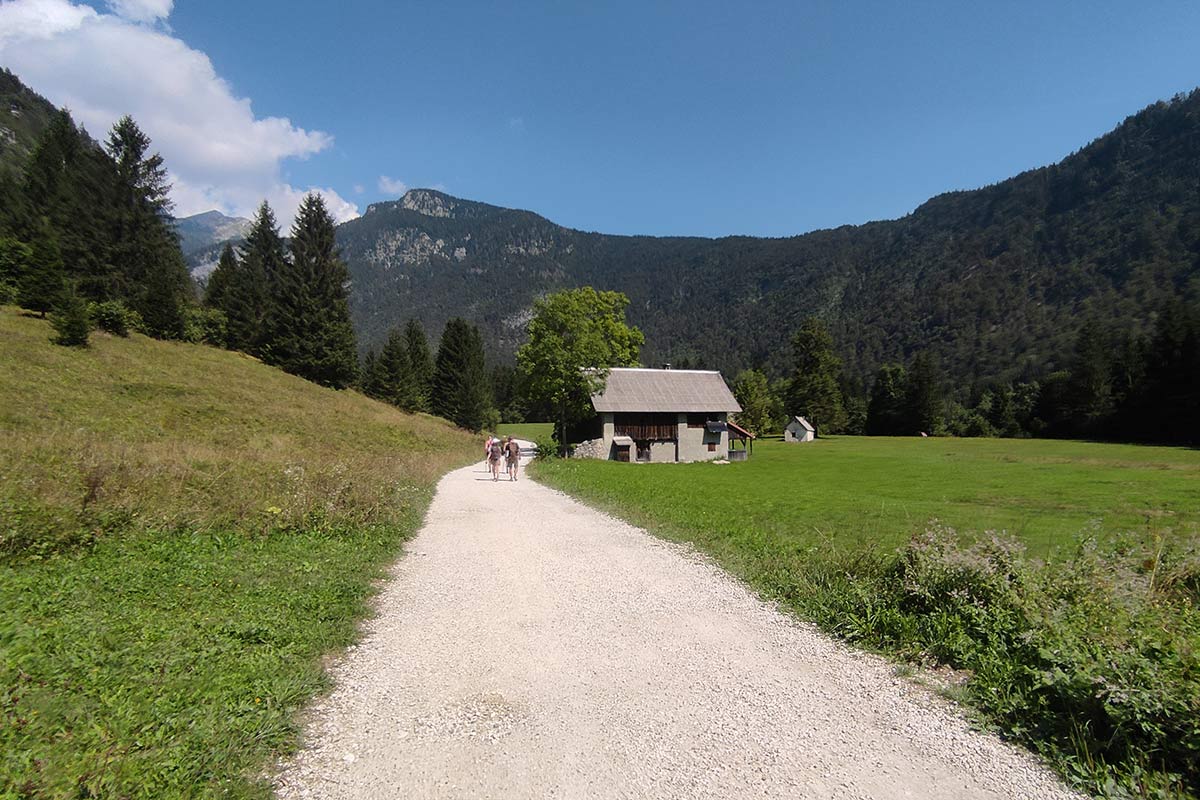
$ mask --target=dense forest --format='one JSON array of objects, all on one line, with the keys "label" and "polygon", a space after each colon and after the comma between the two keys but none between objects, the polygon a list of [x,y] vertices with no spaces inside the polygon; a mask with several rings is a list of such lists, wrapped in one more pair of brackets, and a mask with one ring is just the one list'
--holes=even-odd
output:
[{"label": "dense forest", "polygon": [[1195,303],[1200,282],[1200,91],[1150,106],[1059,164],[1030,171],[991,187],[937,196],[904,218],[780,239],[737,237],[718,239],[608,236],[563,228],[535,214],[470,202],[427,190],[411,190],[402,200],[374,204],[363,217],[340,225],[337,237],[354,282],[350,303],[363,344],[379,345],[395,319],[419,318],[432,330],[459,314],[481,325],[491,359],[501,362],[519,346],[532,299],[547,292],[580,284],[622,291],[630,297],[630,320],[646,333],[644,363],[683,362],[720,369],[728,375],[753,367],[778,378],[790,369],[789,339],[806,317],[817,316],[827,323],[848,377],[868,387],[883,364],[906,363],[923,350],[938,362],[963,402],[993,382],[1037,379],[1067,368],[1085,318],[1104,320],[1105,337],[1115,342],[1151,336],[1162,305],[1179,297]]}]

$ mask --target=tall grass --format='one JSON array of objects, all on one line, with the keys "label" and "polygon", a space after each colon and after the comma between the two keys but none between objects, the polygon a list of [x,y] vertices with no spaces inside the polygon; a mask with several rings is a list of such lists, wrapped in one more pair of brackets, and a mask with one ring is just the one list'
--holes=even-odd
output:
[{"label": "tall grass", "polygon": [[324,686],[323,655],[352,641],[376,580],[421,519],[439,475],[476,457],[473,439],[436,418],[408,415],[350,392],[323,389],[239,355],[201,346],[95,334],[87,351],[51,346],[46,323],[0,308],[0,599],[0,797],[265,797],[271,794],[262,774],[274,755],[295,743],[294,712]]}]

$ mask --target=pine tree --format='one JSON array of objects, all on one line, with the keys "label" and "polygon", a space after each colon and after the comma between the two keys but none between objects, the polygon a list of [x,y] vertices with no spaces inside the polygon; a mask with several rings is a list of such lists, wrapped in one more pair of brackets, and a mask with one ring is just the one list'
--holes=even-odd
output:
[{"label": "pine tree", "polygon": [[907,372],[903,366],[894,364],[884,364],[878,370],[871,392],[867,410],[866,433],[873,436],[889,436],[900,435],[906,432],[905,409],[904,404],[905,392],[908,381]]},{"label": "pine tree", "polygon": [[88,345],[90,326],[86,301],[72,288],[62,291],[59,302],[51,316],[51,322],[57,334],[53,340],[55,344],[65,346],[84,347]]},{"label": "pine tree", "polygon": [[399,328],[392,329],[376,363],[377,378],[375,383],[379,398],[405,410],[410,410],[412,379],[406,341]]},{"label": "pine tree", "polygon": [[263,321],[275,296],[269,290],[277,279],[285,263],[283,245],[273,214],[267,202],[262,201],[242,248],[242,256],[227,288],[224,310],[226,315],[229,346],[233,349],[261,356],[267,339]]},{"label": "pine tree", "polygon": [[292,231],[290,248],[291,259],[276,263],[267,273],[272,295],[264,321],[264,359],[291,373],[333,388],[344,388],[353,384],[357,374],[357,362],[354,333],[350,320],[347,294],[348,272],[335,250],[334,222],[319,194],[311,193],[302,200]]},{"label": "pine tree", "polygon": [[408,361],[412,384],[411,400],[412,410],[427,412],[431,411],[431,399],[434,364],[423,327],[416,319],[410,319],[405,327]]},{"label": "pine tree", "polygon": [[1104,423],[1113,412],[1112,359],[1107,335],[1099,321],[1094,316],[1089,316],[1079,331],[1068,389],[1075,434],[1092,435],[1101,429]]},{"label": "pine tree", "polygon": [[377,390],[378,376],[378,360],[374,350],[368,350],[364,357],[359,371],[358,386],[360,391],[366,396],[379,399],[379,395]]},{"label": "pine tree", "polygon": [[786,400],[787,414],[805,416],[818,431],[818,435],[839,432],[846,422],[839,384],[841,361],[834,353],[832,338],[823,322],[815,318],[808,318],[792,338],[794,365]]},{"label": "pine tree", "polygon": [[433,413],[450,420],[461,427],[477,432],[482,428],[491,406],[487,383],[482,339],[478,329],[461,318],[455,318],[448,322],[441,338],[435,364],[432,400]]},{"label": "pine tree", "polygon": [[205,286],[204,303],[210,307],[225,311],[228,305],[231,288],[237,280],[237,273],[239,266],[237,257],[231,244],[227,242],[223,248],[216,267],[210,275]]},{"label": "pine tree", "polygon": [[905,425],[911,429],[907,433],[924,432],[930,434],[941,431],[944,419],[942,377],[931,355],[924,351],[917,354],[909,369],[904,399]]},{"label": "pine tree", "polygon": [[22,308],[38,312],[42,318],[60,302],[65,289],[64,267],[57,241],[52,232],[43,229],[33,242],[28,268],[19,279],[17,287],[17,302]]},{"label": "pine tree", "polygon": [[189,300],[191,281],[179,247],[178,239],[170,223],[171,204],[168,195],[170,187],[162,157],[158,153],[148,154],[150,140],[128,115],[116,122],[110,132],[106,146],[116,170],[115,237],[115,259],[130,306],[142,316],[146,327],[153,335],[165,338],[179,338],[183,335],[184,306]]}]

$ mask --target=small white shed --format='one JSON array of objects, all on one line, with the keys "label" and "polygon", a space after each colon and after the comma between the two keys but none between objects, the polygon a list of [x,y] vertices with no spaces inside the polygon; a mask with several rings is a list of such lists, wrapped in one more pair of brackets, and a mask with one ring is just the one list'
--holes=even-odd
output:
[{"label": "small white shed", "polygon": [[785,442],[808,442],[815,440],[815,429],[807,419],[801,416],[794,416],[789,422],[785,428],[784,437]]}]

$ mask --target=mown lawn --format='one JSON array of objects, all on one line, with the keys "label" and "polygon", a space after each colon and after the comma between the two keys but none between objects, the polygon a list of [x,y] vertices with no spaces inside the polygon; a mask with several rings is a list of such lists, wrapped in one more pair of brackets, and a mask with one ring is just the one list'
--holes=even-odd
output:
[{"label": "mown lawn", "polygon": [[624,517],[670,531],[682,538],[745,538],[774,547],[836,549],[898,546],[936,520],[968,536],[988,531],[1006,531],[1023,541],[1032,552],[1047,556],[1075,544],[1081,535],[1195,535],[1200,525],[1200,450],[1049,440],[952,439],[836,437],[805,444],[759,441],[749,462],[732,464],[630,465],[607,462],[549,461],[535,467],[540,480],[596,503]]},{"label": "mown lawn", "polygon": [[541,423],[508,423],[502,424],[497,428],[497,433],[502,436],[510,435],[520,439],[535,442],[551,441],[554,424],[549,422]]},{"label": "mown lawn", "polygon": [[408,415],[352,392],[326,390],[241,356],[207,347],[94,334],[86,351],[52,346],[48,323],[0,308],[0,719],[0,797],[268,797],[271,760],[296,742],[295,711],[324,686],[324,656],[352,641],[376,580],[420,522],[437,480],[445,471],[475,459],[475,439],[432,417]]}]

